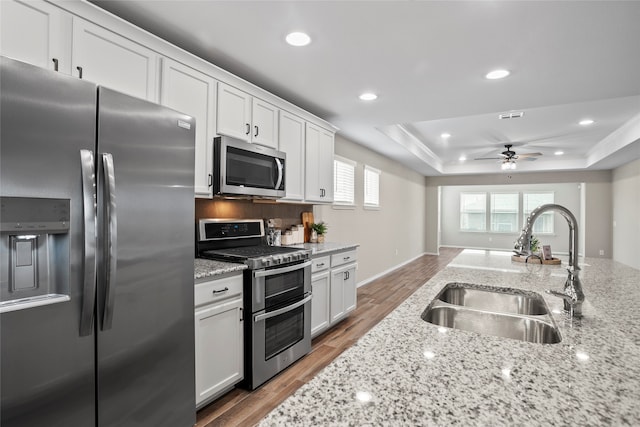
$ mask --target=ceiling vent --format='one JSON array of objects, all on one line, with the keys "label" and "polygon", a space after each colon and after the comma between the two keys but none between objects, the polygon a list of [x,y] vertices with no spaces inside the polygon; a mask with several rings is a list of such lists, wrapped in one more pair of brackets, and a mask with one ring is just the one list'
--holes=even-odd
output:
[{"label": "ceiling vent", "polygon": [[507,119],[522,118],[524,114],[524,112],[511,112],[507,113],[499,114],[499,119]]}]

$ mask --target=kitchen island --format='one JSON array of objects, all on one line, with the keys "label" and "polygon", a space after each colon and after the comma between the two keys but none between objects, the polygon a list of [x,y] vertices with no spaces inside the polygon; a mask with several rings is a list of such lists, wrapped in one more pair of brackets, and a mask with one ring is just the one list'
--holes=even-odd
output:
[{"label": "kitchen island", "polygon": [[[423,286],[363,337],[265,418],[260,425],[634,425],[640,424],[640,318],[640,271],[609,260],[588,258],[581,263],[581,278],[586,297],[581,320],[572,319],[562,312],[562,300],[544,293],[545,289],[561,290],[567,275],[565,259],[562,266],[516,263],[511,261],[511,253],[465,250],[441,272]],[[562,336],[559,344],[537,344],[440,327],[423,321],[421,315],[433,298],[451,281],[530,290],[543,294]]]}]

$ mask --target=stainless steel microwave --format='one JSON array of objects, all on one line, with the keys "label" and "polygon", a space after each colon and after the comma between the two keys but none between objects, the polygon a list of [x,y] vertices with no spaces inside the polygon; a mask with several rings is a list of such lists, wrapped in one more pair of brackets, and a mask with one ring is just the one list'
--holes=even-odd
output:
[{"label": "stainless steel microwave", "polygon": [[226,195],[253,196],[269,198],[279,198],[285,196],[285,174],[286,154],[268,147],[248,143],[238,139],[226,136],[214,138],[214,162],[213,189],[215,195]]}]

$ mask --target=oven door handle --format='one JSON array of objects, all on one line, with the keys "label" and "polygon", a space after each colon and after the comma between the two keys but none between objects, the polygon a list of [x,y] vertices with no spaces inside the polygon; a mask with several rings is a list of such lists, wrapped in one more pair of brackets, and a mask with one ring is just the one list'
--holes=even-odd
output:
[{"label": "oven door handle", "polygon": [[274,317],[293,310],[307,303],[312,300],[312,294],[293,304],[274,311],[254,316],[254,321],[255,323]]},{"label": "oven door handle", "polygon": [[312,261],[307,261],[303,263],[281,268],[269,270],[259,270],[254,272],[254,277],[266,277],[289,272],[304,268],[311,265]]}]

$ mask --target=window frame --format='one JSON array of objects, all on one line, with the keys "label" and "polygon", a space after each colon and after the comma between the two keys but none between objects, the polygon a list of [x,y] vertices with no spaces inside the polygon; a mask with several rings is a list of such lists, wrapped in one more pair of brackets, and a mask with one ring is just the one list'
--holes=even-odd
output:
[{"label": "window frame", "polygon": [[[489,226],[487,231],[492,233],[511,234],[517,234],[520,230],[519,226],[520,220],[520,194],[523,194],[519,191],[515,192],[511,191],[494,191],[489,193],[488,203],[489,201],[488,218]],[[499,213],[515,214],[515,220],[514,229],[506,231],[494,229],[494,212],[494,195],[510,195],[515,196],[515,212],[501,212]]]},{"label": "window frame", "polygon": [[[545,190],[536,190],[532,191],[521,191],[522,197],[522,228],[524,228],[526,221],[530,214],[533,209],[527,212],[525,199],[527,194],[550,194],[552,197],[552,201],[549,203],[555,203],[555,191]],[[542,214],[538,219],[537,224],[540,219],[545,216],[550,217],[551,231],[534,231],[532,228],[532,234],[541,235],[555,235],[555,214],[553,211],[549,211]],[[535,229],[535,223],[534,226]]]},{"label": "window frame", "polygon": [[[334,155],[334,200],[332,205],[337,208],[355,208],[355,190],[356,172],[357,162],[353,161],[353,160],[336,155]],[[338,179],[339,167],[338,163],[342,164],[346,167],[350,168],[351,178],[350,187],[345,191],[341,191],[337,188],[340,182]],[[351,197],[351,200],[339,200],[342,193],[350,193]]]},{"label": "window frame", "polygon": [[[459,228],[461,232],[483,233],[487,233],[487,192],[479,192],[460,192],[459,199]],[[484,206],[482,212],[471,211],[463,210],[464,205],[463,200],[465,195],[483,196],[484,200]],[[472,229],[463,227],[463,215],[471,213],[483,213],[483,222],[482,220],[483,228],[481,229]]]},{"label": "window frame", "polygon": [[[363,168],[363,208],[368,209],[375,210],[380,209],[381,205],[380,200],[380,192],[381,170],[365,164]],[[375,190],[375,200],[368,200],[369,191],[368,190],[370,184],[369,182],[370,176],[376,176],[375,188],[371,188],[371,190]]]}]

